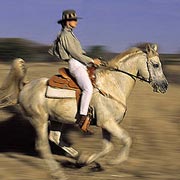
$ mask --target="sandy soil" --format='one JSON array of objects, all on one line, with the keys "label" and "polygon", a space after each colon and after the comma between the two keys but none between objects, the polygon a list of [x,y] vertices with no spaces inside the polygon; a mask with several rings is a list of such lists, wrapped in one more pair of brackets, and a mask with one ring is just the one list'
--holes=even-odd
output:
[{"label": "sandy soil", "polygon": [[[112,158],[115,158],[121,146],[119,141],[114,138],[113,140],[116,146],[114,151],[105,158],[98,161],[101,166],[101,171],[95,171],[97,170],[93,165],[77,169],[71,164],[63,168],[69,179],[73,179],[84,180],[88,178],[92,180],[113,180],[117,179],[130,180],[148,179],[153,180],[159,179],[168,180],[180,180],[180,84],[178,84],[179,69],[176,67],[165,66],[167,78],[169,82],[169,88],[167,93],[162,95],[162,94],[153,93],[151,87],[144,83],[138,81],[128,101],[128,111],[122,125],[129,133],[133,140],[133,144],[131,150],[129,160],[121,165],[116,166],[108,165],[108,161]],[[34,144],[35,132],[29,123],[23,119],[21,115],[14,112],[13,108],[0,109],[0,180],[30,180],[34,179],[39,180],[49,180],[48,174],[44,167],[43,162],[39,157],[34,148]],[[65,132],[65,135],[72,144],[74,148],[78,149],[79,151],[92,153],[101,149],[101,129],[96,127],[92,127],[95,133],[93,136],[83,136],[78,130],[71,127],[66,127],[72,130]],[[29,80],[41,77],[49,77],[56,74],[59,65],[55,63],[51,64],[43,63],[39,64],[28,63],[28,76]],[[52,151],[56,160],[60,163],[65,166],[64,162],[67,158],[63,152],[57,147],[55,145],[51,144]],[[10,67],[9,65],[0,64],[0,85],[7,74]]]}]

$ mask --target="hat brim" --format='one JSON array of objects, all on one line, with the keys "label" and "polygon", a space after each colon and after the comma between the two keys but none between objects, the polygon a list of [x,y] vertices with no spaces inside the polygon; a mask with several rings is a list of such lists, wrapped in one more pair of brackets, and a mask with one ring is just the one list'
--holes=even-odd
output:
[{"label": "hat brim", "polygon": [[60,24],[65,21],[73,20],[82,19],[81,17],[77,17],[75,18],[63,19],[58,20],[57,23]]}]

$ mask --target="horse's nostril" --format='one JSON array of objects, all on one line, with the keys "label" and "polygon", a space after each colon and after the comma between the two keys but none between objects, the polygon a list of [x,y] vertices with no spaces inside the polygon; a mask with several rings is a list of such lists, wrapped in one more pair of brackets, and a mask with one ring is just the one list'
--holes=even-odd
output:
[{"label": "horse's nostril", "polygon": [[168,85],[167,81],[166,81],[162,83],[164,84],[163,85],[164,89],[166,89],[167,91]]}]

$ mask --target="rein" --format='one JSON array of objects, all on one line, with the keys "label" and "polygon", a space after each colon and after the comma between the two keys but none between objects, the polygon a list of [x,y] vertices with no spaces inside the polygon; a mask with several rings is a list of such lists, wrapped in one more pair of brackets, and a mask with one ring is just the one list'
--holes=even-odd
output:
[{"label": "rein", "polygon": [[103,61],[102,66],[107,67],[105,68],[111,71],[114,71],[123,73],[129,76],[135,80],[136,80],[136,78],[140,80],[145,82],[150,83],[150,81],[145,79],[145,78],[142,77],[137,75],[134,75],[128,72],[121,70],[117,68],[111,67],[109,67],[105,61],[104,63]]},{"label": "rein", "polygon": [[115,68],[109,68],[110,71],[114,71],[123,73],[130,76],[131,77],[135,80],[136,80],[136,78],[140,80],[145,82],[150,83],[150,81],[145,79],[146,78],[144,78],[140,76],[134,75],[125,71]]}]

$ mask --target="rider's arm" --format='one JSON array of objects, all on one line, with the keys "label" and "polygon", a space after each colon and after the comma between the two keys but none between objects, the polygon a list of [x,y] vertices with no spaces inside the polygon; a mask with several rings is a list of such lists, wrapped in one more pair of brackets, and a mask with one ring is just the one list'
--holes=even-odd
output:
[{"label": "rider's arm", "polygon": [[93,63],[94,61],[93,59],[85,55],[80,43],[78,39],[70,32],[68,33],[64,36],[62,38],[63,43],[64,47],[71,57],[75,59],[80,61],[85,64]]}]

